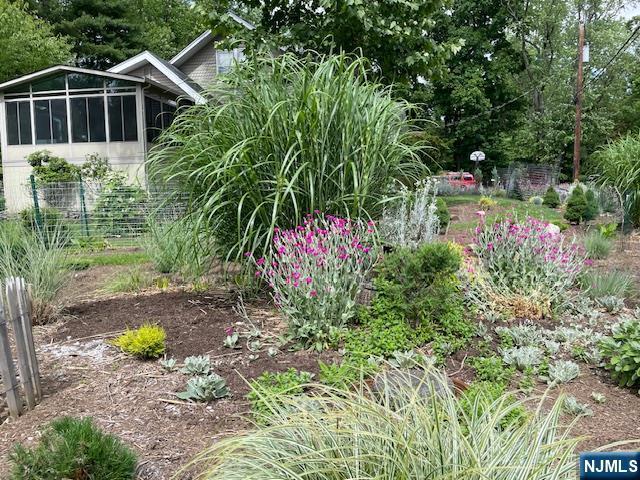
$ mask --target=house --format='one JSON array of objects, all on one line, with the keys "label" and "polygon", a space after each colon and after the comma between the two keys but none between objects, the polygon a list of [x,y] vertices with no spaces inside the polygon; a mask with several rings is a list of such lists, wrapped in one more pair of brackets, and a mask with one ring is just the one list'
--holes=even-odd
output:
[{"label": "house", "polygon": [[[218,75],[227,71],[235,60],[243,59],[242,49],[227,51],[214,48],[217,38],[210,31],[206,31],[167,62],[150,51],[145,51],[105,71],[100,71],[62,65],[55,66],[14,79],[0,84],[0,144],[2,157],[4,192],[7,213],[15,213],[32,205],[28,186],[31,167],[25,158],[34,151],[47,150],[77,166],[84,163],[87,155],[96,154],[108,158],[112,167],[127,172],[131,181],[146,185],[145,158],[160,132],[171,124],[178,106],[206,102],[203,91]],[[246,28],[255,28],[250,23],[231,13],[232,18]]]}]

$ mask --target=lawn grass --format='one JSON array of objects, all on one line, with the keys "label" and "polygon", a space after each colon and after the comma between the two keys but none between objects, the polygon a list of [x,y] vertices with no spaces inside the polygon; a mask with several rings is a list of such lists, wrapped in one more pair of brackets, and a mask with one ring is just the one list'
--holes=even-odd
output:
[{"label": "lawn grass", "polygon": [[[115,266],[138,265],[144,263],[149,262],[149,257],[145,252],[139,251],[122,251],[124,252],[102,251],[104,252],[86,253],[70,253],[67,259],[67,266],[78,269],[88,268],[94,266]],[[81,266],[84,268],[77,268]]]},{"label": "lawn grass", "polygon": [[[566,223],[563,217],[562,212],[543,205],[536,205],[528,202],[505,198],[493,198],[497,203],[497,207],[493,210],[488,211],[486,215],[486,222],[491,223],[504,217],[507,213],[511,213],[519,218],[531,216],[541,220],[553,223]],[[477,204],[480,198],[478,195],[458,195],[460,196],[442,197],[449,207],[454,206]],[[452,222],[448,231],[458,232],[473,229],[478,223],[476,219],[469,221],[464,221]]]}]

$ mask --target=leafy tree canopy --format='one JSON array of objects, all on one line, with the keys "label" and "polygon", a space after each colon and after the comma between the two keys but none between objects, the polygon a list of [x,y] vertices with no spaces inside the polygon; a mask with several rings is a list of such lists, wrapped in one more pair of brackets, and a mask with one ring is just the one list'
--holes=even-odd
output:
[{"label": "leafy tree canopy", "polygon": [[67,62],[71,57],[70,46],[66,39],[53,34],[51,26],[47,23],[30,15],[24,3],[20,1],[0,0],[0,37],[2,41],[2,48],[0,48],[0,82],[54,65]]}]

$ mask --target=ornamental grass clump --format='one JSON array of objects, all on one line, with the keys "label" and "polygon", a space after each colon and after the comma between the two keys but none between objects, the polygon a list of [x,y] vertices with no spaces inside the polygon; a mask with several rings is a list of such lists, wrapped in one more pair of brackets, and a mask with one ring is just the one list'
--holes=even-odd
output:
[{"label": "ornamental grass clump", "polygon": [[551,315],[556,309],[565,305],[570,296],[570,290],[574,285],[585,263],[585,252],[574,240],[568,240],[562,235],[551,231],[548,224],[532,217],[520,221],[516,218],[510,218],[491,224],[482,224],[477,227],[472,249],[478,264],[469,266],[470,276],[469,291],[471,299],[483,303],[488,302],[506,313],[525,318],[539,318]]},{"label": "ornamental grass clump", "polygon": [[308,215],[303,224],[289,230],[276,229],[270,254],[265,258],[254,259],[257,266],[256,276],[263,278],[272,290],[275,303],[285,316],[291,337],[307,347],[324,348],[346,325],[356,312],[356,299],[366,275],[371,269],[377,257],[374,223],[346,219],[329,215],[317,214],[316,216]]},{"label": "ornamental grass clump", "polygon": [[275,56],[269,53],[244,63],[218,79],[204,94],[210,101],[184,110],[160,136],[158,146],[149,157],[149,170],[155,181],[175,183],[189,194],[189,212],[195,229],[214,238],[225,258],[239,259],[245,251],[264,252],[270,247],[274,227],[291,228],[303,221],[305,213],[320,210],[351,218],[376,218],[382,212],[382,202],[394,181],[420,178],[426,170],[421,158],[424,146],[419,125],[413,112],[416,107],[397,99],[392,90],[370,79],[371,64],[363,58],[346,55],[332,55],[301,59],[291,52]]},{"label": "ornamental grass clump", "polygon": [[575,449],[580,439],[571,437],[571,427],[560,421],[563,397],[548,410],[541,405],[529,415],[522,414],[523,403],[514,399],[512,394],[478,395],[466,403],[458,399],[443,374],[430,369],[417,376],[415,384],[397,382],[396,375],[382,375],[372,388],[363,381],[355,391],[338,390],[320,385],[315,386],[306,397],[286,396],[273,399],[269,425],[257,427],[254,431],[222,440],[201,455],[198,461],[207,466],[202,478],[209,480],[261,480],[266,479],[299,480],[374,479],[487,480],[567,480],[575,478]]}]

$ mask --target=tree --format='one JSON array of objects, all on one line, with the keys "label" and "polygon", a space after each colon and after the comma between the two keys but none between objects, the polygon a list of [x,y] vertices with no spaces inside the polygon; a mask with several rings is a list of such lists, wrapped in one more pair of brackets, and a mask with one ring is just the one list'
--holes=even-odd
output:
[{"label": "tree", "polygon": [[25,3],[18,1],[0,0],[0,38],[2,38],[2,48],[0,48],[0,82],[53,65],[65,63],[71,59],[70,46],[66,39],[53,34],[51,27],[45,21],[35,18],[28,12]]},{"label": "tree", "polygon": [[77,58],[76,62],[79,66],[101,70],[109,68],[140,52],[143,48],[140,25],[132,20],[129,14],[131,1],[125,0],[70,0],[64,3],[63,18],[56,28],[58,32],[71,38],[74,44],[73,50]]},{"label": "tree", "polygon": [[498,138],[502,133],[510,130],[520,121],[525,101],[519,97],[521,90],[517,78],[523,69],[521,59],[510,39],[512,21],[502,0],[454,0],[450,11],[439,15],[435,27],[436,37],[441,43],[453,38],[464,38],[464,44],[459,51],[448,59],[446,73],[440,78],[435,78],[432,83],[433,92],[431,103],[434,113],[434,120],[443,120],[443,135],[452,140],[451,154],[457,169],[463,168],[462,161],[468,162],[471,151],[482,149],[494,163],[504,157],[498,147]]},{"label": "tree", "polygon": [[[250,0],[238,1],[224,0],[208,6],[214,32],[224,36],[229,35],[232,41],[240,40],[244,42],[249,52],[262,47],[282,48],[307,55],[313,52],[328,53],[340,50],[350,54],[356,52],[371,60],[380,79],[388,84],[394,83],[402,96],[414,100],[425,92],[425,81],[442,73],[445,60],[459,49],[461,42],[456,38],[437,41],[432,34],[437,13],[443,11],[446,0],[378,0],[374,2],[358,0],[329,2],[317,0]],[[237,25],[229,15],[229,9],[249,14],[257,19],[255,30],[251,31]]]},{"label": "tree", "polygon": [[131,18],[140,24],[141,36],[140,40],[145,49],[149,50],[163,58],[169,59],[179,52],[183,48],[207,29],[206,18],[202,13],[193,7],[191,0],[133,0]]}]

